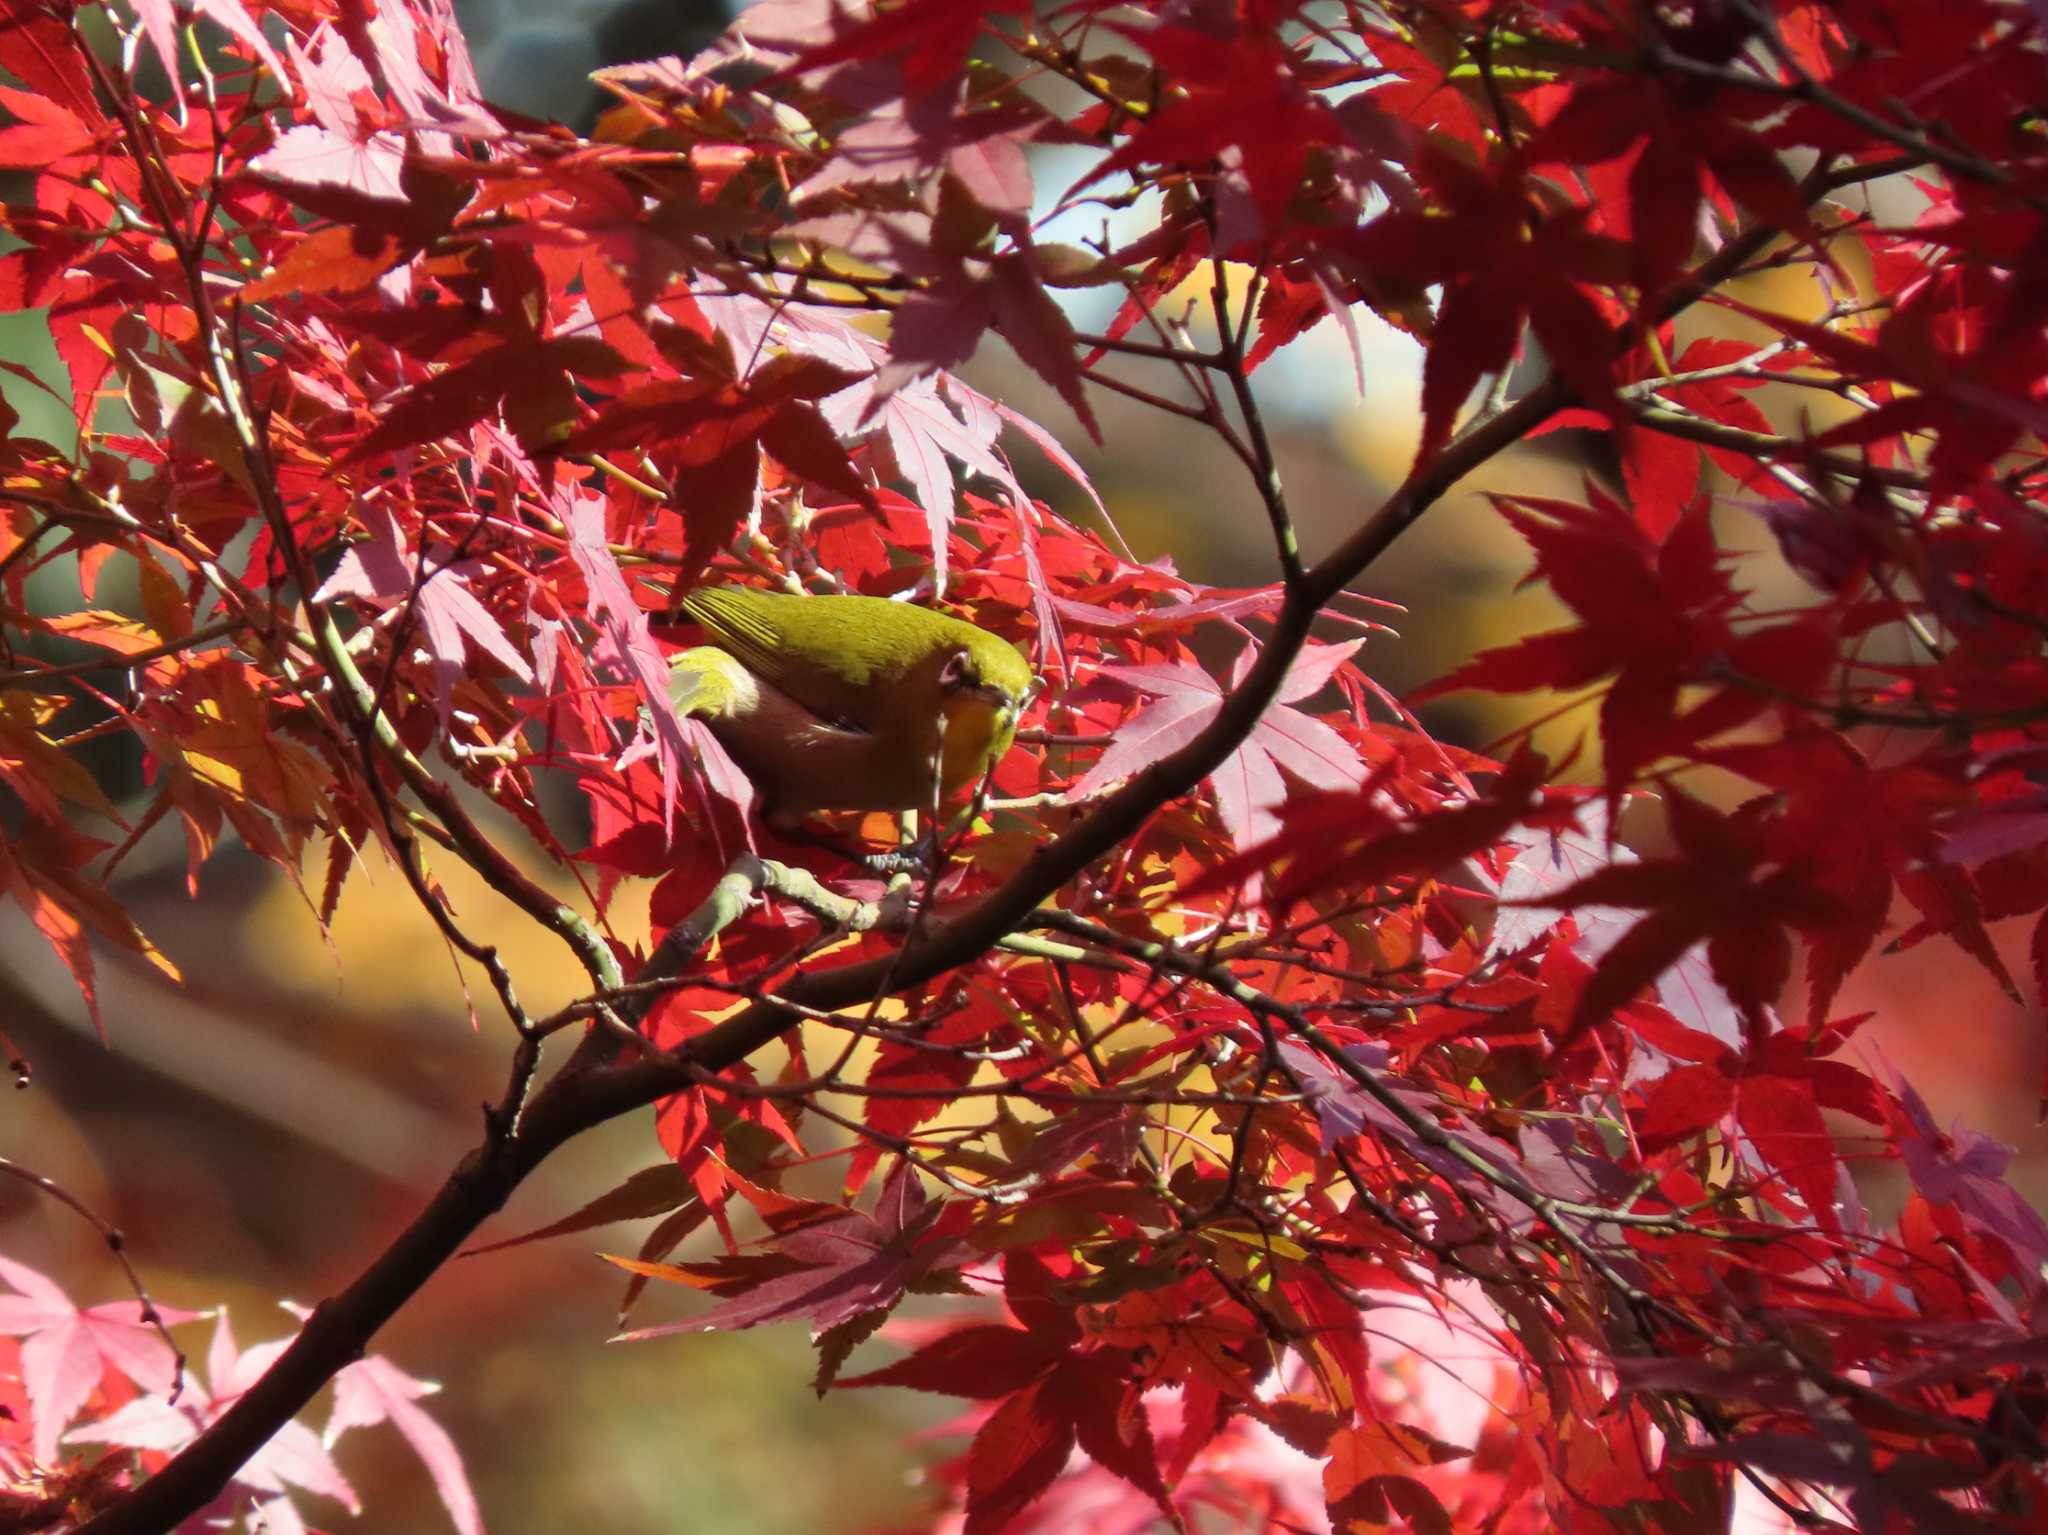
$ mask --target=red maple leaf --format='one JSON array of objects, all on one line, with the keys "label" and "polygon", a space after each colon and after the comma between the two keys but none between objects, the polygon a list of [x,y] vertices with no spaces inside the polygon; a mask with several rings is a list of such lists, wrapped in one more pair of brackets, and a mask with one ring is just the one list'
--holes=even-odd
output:
[{"label": "red maple leaf", "polygon": [[1308,89],[1298,71],[1294,54],[1263,29],[1219,36],[1185,25],[1167,24],[1145,29],[1114,28],[1147,50],[1175,87],[1143,124],[1084,178],[1075,191],[1114,173],[1147,164],[1207,166],[1235,150],[1235,170],[1266,222],[1276,223],[1298,189],[1309,157],[1320,145],[1345,141],[1344,129],[1333,111]]},{"label": "red maple leaf", "polygon": [[1628,276],[1630,247],[1588,227],[1589,208],[1552,212],[1519,163],[1492,175],[1426,143],[1415,150],[1411,169],[1430,195],[1428,201],[1394,208],[1335,242],[1379,285],[1397,284],[1418,292],[1439,284],[1443,290],[1424,368],[1424,429],[1418,456],[1427,458],[1446,441],[1462,405],[1483,376],[1501,371],[1512,359],[1525,321],[1530,324],[1550,357],[1584,399],[1597,405],[1612,393],[1616,330],[1594,293]]},{"label": "red maple leaf", "polygon": [[1781,863],[1773,798],[1759,798],[1725,816],[1674,787],[1666,793],[1667,818],[1677,845],[1677,856],[1611,865],[1530,904],[1571,910],[1585,905],[1642,909],[1646,914],[1604,953],[1580,996],[1559,1048],[1608,1018],[1697,945],[1704,942],[1713,975],[1743,1014],[1752,1040],[1761,1040],[1768,1031],[1766,1009],[1776,1002],[1791,972],[1791,931],[1823,929],[1842,920],[1841,906],[1830,892],[1816,887],[1806,869]]},{"label": "red maple leaf", "polygon": [[1633,72],[1582,78],[1563,107],[1524,149],[1529,164],[1598,165],[1642,146],[1627,176],[1629,224],[1639,305],[1649,306],[1684,266],[1698,242],[1699,214],[1708,178],[1762,220],[1806,239],[1813,233],[1798,185],[1765,138],[1742,121],[1775,113],[1783,103],[1773,94],[1706,85],[1688,94],[1674,93],[1665,79]]},{"label": "red maple leaf", "polygon": [[639,386],[608,403],[563,446],[572,451],[600,451],[621,443],[646,444],[674,487],[678,503],[688,507],[687,543],[677,588],[686,587],[755,509],[764,451],[792,470],[864,503],[872,500],[869,486],[851,465],[844,448],[816,402],[859,381],[860,376],[810,356],[788,352],[755,368],[744,377],[671,378]]},{"label": "red maple leaf", "polygon": [[[1497,507],[1533,548],[1539,576],[1583,622],[1574,627],[1543,632],[1486,652],[1410,697],[1417,704],[1467,687],[1499,692],[1579,688],[1611,676],[1600,715],[1605,774],[1611,798],[1647,766],[1743,724],[1768,708],[1772,691],[1805,697],[1823,679],[1835,653],[1829,635],[1816,621],[1796,620],[1737,634],[1729,622],[1740,596],[1726,577],[1704,503],[1692,507],[1661,542],[1654,542],[1628,510],[1589,485],[1589,506],[1525,497],[1495,497]],[[1683,699],[1685,688],[1709,680],[1724,684],[1698,700]]]},{"label": "red maple leaf", "polygon": [[[1960,880],[1960,871],[1938,865],[1933,820],[1965,803],[1966,789],[1931,763],[1913,760],[1877,768],[1853,742],[1833,731],[1814,728],[1778,742],[1730,747],[1707,753],[1703,759],[1744,775],[1781,796],[1772,831],[1773,855],[1784,865],[1799,867],[1812,890],[1826,893],[1834,915],[1806,931],[1810,1029],[1818,1030],[1841,983],[1870,950],[1889,913],[1895,880],[1910,879],[1915,890],[1939,888],[1944,874]],[[2008,991],[2012,985],[1986,939],[1976,950]]]},{"label": "red maple leaf", "polygon": [[615,1341],[634,1341],[680,1333],[738,1329],[780,1320],[807,1318],[815,1336],[853,1318],[894,1307],[907,1286],[955,1253],[958,1236],[941,1220],[949,1207],[929,1204],[918,1177],[905,1164],[885,1184],[874,1214],[790,1200],[769,1214],[776,1231],[763,1254],[738,1254],[706,1263],[665,1265],[607,1255],[610,1261],[635,1274],[719,1291],[728,1297],[712,1309],[686,1319],[623,1333]]},{"label": "red maple leaf", "polygon": [[1126,1350],[1085,1341],[1074,1307],[1057,1299],[1057,1279],[1035,1255],[1018,1249],[1005,1260],[1005,1293],[1013,1313],[1025,1326],[975,1325],[948,1332],[896,1364],[836,1383],[841,1387],[899,1386],[999,1403],[979,1430],[968,1452],[967,1535],[994,1535],[1043,1492],[1063,1469],[1076,1444],[1100,1465],[1144,1491],[1178,1528],[1180,1521],[1159,1470],[1148,1419],[1141,1404],[1143,1378],[1133,1379],[1133,1362]]},{"label": "red maple leaf", "polygon": [[[1029,0],[908,0],[904,4],[877,13],[868,20],[837,27],[835,36],[812,43],[768,84],[846,61],[903,56],[904,87],[911,96],[924,95],[960,74],[968,54],[990,15],[1028,15]],[[790,41],[809,41],[791,36]]]}]

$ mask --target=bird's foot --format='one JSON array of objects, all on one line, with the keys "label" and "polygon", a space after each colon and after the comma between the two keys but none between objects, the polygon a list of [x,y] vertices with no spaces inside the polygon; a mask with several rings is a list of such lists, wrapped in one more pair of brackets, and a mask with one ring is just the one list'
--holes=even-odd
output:
[{"label": "bird's foot", "polygon": [[930,872],[935,850],[933,839],[926,835],[915,843],[884,852],[872,852],[856,855],[856,860],[872,872],[882,877],[906,876]]},{"label": "bird's foot", "polygon": [[915,841],[886,851],[856,848],[837,838],[800,822],[770,823],[769,828],[782,840],[797,845],[821,850],[876,877],[886,879],[923,873],[931,869],[936,849],[935,839],[929,834],[918,837]]}]

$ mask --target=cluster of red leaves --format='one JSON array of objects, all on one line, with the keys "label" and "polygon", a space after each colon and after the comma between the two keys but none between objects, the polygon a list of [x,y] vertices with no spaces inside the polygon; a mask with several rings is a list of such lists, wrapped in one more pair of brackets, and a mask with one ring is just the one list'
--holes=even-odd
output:
[{"label": "cluster of red leaves", "polygon": [[[106,653],[108,671],[24,660],[0,679],[0,775],[20,805],[0,875],[91,993],[88,935],[151,953],[105,884],[127,844],[175,816],[196,872],[227,832],[294,875],[320,850],[324,915],[360,855],[382,843],[455,944],[468,943],[421,855],[423,837],[531,897],[448,787],[488,796],[587,880],[594,922],[620,878],[654,877],[658,929],[692,916],[746,833],[747,786],[709,737],[663,706],[670,595],[710,579],[937,598],[1027,648],[1048,684],[924,898],[936,922],[1017,881],[1097,804],[1214,732],[1273,654],[1272,699],[1190,794],[1162,802],[979,960],[809,1027],[660,1108],[670,1160],[549,1230],[662,1216],[626,1269],[716,1298],[670,1332],[804,1319],[820,1344],[820,1387],[910,1386],[976,1402],[933,1514],[974,1532],[1230,1519],[1242,1527],[1700,1530],[1744,1504],[1859,1528],[2043,1527],[2041,1330],[2048,1229],[2004,1184],[2002,1147],[1938,1131],[1914,1091],[1858,1065],[1833,997],[1905,908],[1904,943],[1943,935],[2008,981],[1987,924],[2047,910],[2048,565],[2038,498],[2048,290],[2034,13],[1992,0],[1319,7],[1282,0],[1147,6],[766,1],[705,55],[609,72],[614,104],[590,139],[502,119],[482,102],[444,0],[204,0],[208,74],[155,103],[80,40],[71,6],[20,4],[0,26],[0,166],[34,174],[0,269],[10,306],[46,309],[80,441],[0,443],[0,616],[11,644],[65,639]],[[946,372],[994,333],[1094,431],[1093,390],[1133,392],[1233,444],[1260,519],[1285,522],[1249,376],[1312,325],[1364,303],[1426,345],[1416,479],[1477,462],[1497,423],[1596,430],[1626,495],[1498,499],[1573,622],[1478,656],[1431,689],[1598,691],[1602,790],[1561,792],[1532,752],[1495,763],[1435,743],[1356,669],[1367,620],[1335,601],[1307,646],[1294,604],[1344,559],[1273,587],[1213,590],[1128,560],[1028,496],[1006,450],[1025,444],[1087,490],[1051,434]],[[648,1050],[667,1052],[795,973],[902,951],[901,930],[838,931],[774,899],[732,927],[651,1017]],[[1085,249],[1037,239],[1031,144],[1093,155],[1064,200],[1143,208],[1139,232]],[[1717,542],[1710,465],[1813,587],[1796,611],[1763,610]],[[984,1296],[894,1364],[843,1377],[848,1357],[913,1293]],[[142,744],[151,791],[120,808],[64,748],[115,731]],[[1903,1165],[1914,1189],[1894,1231],[1868,1220],[1836,1133]],[[1828,293],[1825,313],[1786,317],[1724,291],[1749,272],[1791,265]],[[1639,860],[1608,833],[1625,797],[1662,793],[1669,848]],[[1837,194],[1911,170],[1920,215],[1904,225]],[[1673,322],[1706,297],[1740,310],[1756,340],[1687,339]],[[81,601],[56,616],[30,606],[26,576],[73,559]],[[133,27],[177,77],[176,8],[139,0]],[[1535,339],[1550,376],[1466,412]],[[1784,432],[1761,402],[1804,389],[1843,408]],[[1077,333],[1059,289],[1115,301],[1103,335]],[[95,604],[115,559],[137,573],[138,613]],[[588,833],[544,813],[547,776],[576,785]],[[1177,319],[1190,278],[1213,306],[1208,350]],[[573,943],[583,929],[542,893],[527,909]],[[1192,384],[1185,401],[1133,381],[1151,363]],[[1803,950],[1803,1019],[1776,1013]],[[843,1154],[836,1198],[802,1170]],[[708,1223],[723,1252],[675,1256]]]}]

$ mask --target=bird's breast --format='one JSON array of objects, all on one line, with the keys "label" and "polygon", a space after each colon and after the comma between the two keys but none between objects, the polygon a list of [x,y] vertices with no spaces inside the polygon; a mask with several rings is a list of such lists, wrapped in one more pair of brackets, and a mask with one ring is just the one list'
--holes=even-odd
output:
[{"label": "bird's breast", "polygon": [[797,816],[820,810],[899,810],[929,803],[934,742],[917,745],[842,723],[825,720],[724,653],[708,648],[688,653],[678,671],[695,673],[671,693],[680,711],[699,716],[748,775],[767,810]]},{"label": "bird's breast", "polygon": [[979,779],[992,757],[1007,748],[1014,724],[1013,714],[978,694],[966,691],[938,702],[917,686],[898,685],[874,700],[873,717],[860,724],[824,719],[720,649],[701,647],[678,657],[670,696],[679,712],[700,717],[745,771],[769,810],[799,816],[813,811],[929,809],[935,801],[934,768],[940,798],[948,798]]},{"label": "bird's breast", "polygon": [[945,714],[941,777],[944,793],[949,796],[978,779],[993,758],[1006,748],[1013,729],[1009,714],[978,694],[968,693],[951,704]]}]

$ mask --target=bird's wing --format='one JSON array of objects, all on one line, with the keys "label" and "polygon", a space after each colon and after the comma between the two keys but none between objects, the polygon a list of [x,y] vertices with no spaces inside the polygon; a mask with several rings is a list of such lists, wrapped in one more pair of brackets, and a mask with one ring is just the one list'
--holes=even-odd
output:
[{"label": "bird's wing", "polygon": [[867,723],[852,716],[848,688],[843,680],[836,688],[815,663],[806,660],[792,649],[778,620],[777,608],[781,602],[807,600],[756,593],[742,594],[716,587],[696,590],[683,597],[683,610],[705,630],[707,638],[739,659],[758,678],[786,694],[825,721],[863,729]]}]

